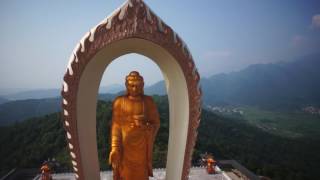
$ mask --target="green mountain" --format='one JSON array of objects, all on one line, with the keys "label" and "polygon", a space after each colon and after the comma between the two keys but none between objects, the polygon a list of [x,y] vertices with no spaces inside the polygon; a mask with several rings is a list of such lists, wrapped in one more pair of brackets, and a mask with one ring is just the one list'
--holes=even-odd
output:
[{"label": "green mountain", "polygon": [[17,122],[33,117],[37,117],[45,115],[50,113],[59,111],[61,106],[61,100],[58,98],[51,98],[49,99],[31,99],[27,100],[11,101],[0,105],[0,126],[11,124],[15,122]]},{"label": "green mountain", "polygon": [[[213,153],[216,159],[234,159],[242,164],[257,174],[264,175],[276,180],[309,180],[318,178],[318,165],[320,161],[320,137],[287,138],[275,135],[262,131],[258,128],[249,124],[242,120],[222,117],[205,110],[203,110],[200,126],[198,130],[198,140],[194,151],[193,160],[193,165],[197,165],[201,154],[206,152]],[[0,170],[4,171],[16,167],[39,168],[42,162],[49,158],[54,158],[61,164],[61,168],[65,168],[70,169],[71,165],[66,146],[65,133],[62,127],[62,122],[60,113],[56,113],[40,117],[34,118],[6,127],[0,127],[0,141],[1,145],[0,152]],[[110,169],[106,162],[110,148],[109,143],[111,111],[111,102],[99,101],[97,111],[97,134],[98,152],[101,169]],[[168,101],[166,97],[155,96],[154,98],[158,106],[161,120],[161,126],[155,142],[153,163],[155,167],[165,167],[169,127],[168,119],[169,115],[168,108]]]},{"label": "green mountain", "polygon": [[165,83],[164,81],[160,81],[150,86],[145,88],[144,91],[145,94],[152,95],[166,95],[166,88]]},{"label": "green mountain", "polygon": [[[23,100],[11,101],[1,104],[0,102],[0,126],[4,126],[8,125],[25,120],[32,117],[39,117],[48,114],[60,111],[61,109],[61,99],[59,98],[47,98],[45,99],[31,99]],[[102,100],[107,101],[113,100],[117,95],[113,94],[99,94],[98,99]]]},{"label": "green mountain", "polygon": [[[20,122],[18,122],[10,126],[0,127],[0,144],[2,144],[0,151],[0,171],[9,170],[16,167],[25,168],[38,168],[41,164],[41,163],[49,158],[55,158],[60,163],[62,168],[70,169],[71,165],[69,160],[69,154],[66,146],[65,133],[62,126],[61,112],[33,118]],[[111,116],[112,102],[99,101],[97,109],[97,138],[99,158],[102,169],[110,169],[109,165],[106,164],[107,154],[109,151],[109,131]],[[159,134],[154,148],[156,155],[154,158],[154,163],[155,167],[161,167],[165,166],[166,153],[168,138],[168,118],[168,102],[166,98],[155,96],[154,98],[158,105],[159,105],[160,117],[162,123],[160,129],[161,133]]]},{"label": "green mountain", "polygon": [[[11,101],[4,97],[0,97],[0,126],[5,126],[17,122],[25,120],[32,117],[37,117],[56,112],[60,111],[61,107],[61,100],[57,97],[61,91],[57,89],[50,89],[46,90],[38,90],[26,91],[6,96],[12,99],[23,99],[21,100],[11,100]],[[113,86],[101,87],[101,92],[109,91],[118,92],[114,94],[106,93],[99,93],[98,98],[100,100],[109,101],[114,99],[115,97],[125,93],[124,91],[116,91],[121,89],[120,85],[111,85]],[[166,89],[165,88],[164,84],[158,91],[152,88],[146,88],[146,93],[151,95],[156,94],[162,90]],[[54,97],[52,98],[46,98],[48,97]]]},{"label": "green mountain", "polygon": [[116,94],[117,93],[120,91],[123,91],[125,87],[124,85],[117,84],[114,84],[106,86],[101,86],[99,89],[99,93],[103,94],[106,93]]},{"label": "green mountain", "polygon": [[[320,75],[319,71],[320,63],[320,54],[303,57],[295,61],[267,64],[258,64],[252,65],[240,71],[225,74],[225,73],[214,75],[208,78],[201,78],[201,85],[203,93],[203,100],[206,105],[230,105],[251,106],[260,107],[264,109],[279,110],[285,110],[300,109],[306,106],[320,106]],[[161,81],[147,88],[146,92],[150,94],[158,94],[162,95],[166,94],[165,85],[164,81]]]},{"label": "green mountain", "polygon": [[203,78],[201,81],[204,97],[204,103],[212,105],[245,105],[261,107],[263,108],[276,110],[283,109],[301,109],[301,107],[313,105],[314,106],[320,106],[320,75],[319,71],[320,63],[320,54],[302,58],[302,59],[292,62],[268,64],[260,64],[252,65],[242,71],[225,74],[221,74],[215,75],[209,78]]}]

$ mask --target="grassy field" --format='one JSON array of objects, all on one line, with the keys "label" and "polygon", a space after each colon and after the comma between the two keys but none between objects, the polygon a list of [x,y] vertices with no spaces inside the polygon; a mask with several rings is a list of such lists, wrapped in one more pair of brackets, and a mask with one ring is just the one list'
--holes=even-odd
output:
[{"label": "grassy field", "polygon": [[314,138],[320,138],[320,115],[314,115],[303,112],[281,112],[264,110],[254,107],[238,107],[239,110],[243,111],[243,115],[236,115],[240,118],[247,121],[251,124],[261,129],[277,135],[281,135],[281,136],[294,138],[306,136]]}]

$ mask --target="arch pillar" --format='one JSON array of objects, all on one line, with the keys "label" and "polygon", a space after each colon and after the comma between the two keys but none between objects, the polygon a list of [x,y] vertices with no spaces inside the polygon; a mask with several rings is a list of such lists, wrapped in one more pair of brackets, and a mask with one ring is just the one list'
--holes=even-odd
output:
[{"label": "arch pillar", "polygon": [[166,177],[168,180],[187,179],[191,163],[191,157],[197,134],[196,130],[199,124],[201,111],[201,90],[199,84],[200,77],[197,71],[191,55],[186,45],[178,35],[158,17],[157,17],[143,1],[137,0],[129,0],[103,21],[93,28],[85,35],[72,53],[64,80],[62,92],[63,102],[63,120],[74,171],[77,179],[87,179],[94,180],[100,178],[96,138],[96,108],[98,91],[101,79],[104,71],[110,63],[118,57],[130,53],[137,53],[148,57],[158,65],[165,79],[169,102],[170,121],[169,128],[169,139],[166,172]]}]

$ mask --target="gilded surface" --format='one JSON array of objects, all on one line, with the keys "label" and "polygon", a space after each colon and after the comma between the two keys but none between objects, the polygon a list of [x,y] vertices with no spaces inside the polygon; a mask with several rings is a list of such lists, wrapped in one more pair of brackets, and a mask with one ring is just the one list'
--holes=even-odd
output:
[{"label": "gilded surface", "polygon": [[114,180],[141,180],[148,179],[148,176],[153,176],[152,169],[152,153],[154,140],[160,125],[159,113],[155,104],[150,96],[145,96],[143,93],[143,79],[138,72],[133,71],[127,76],[126,81],[127,95],[117,97],[113,103],[111,135],[111,151],[109,157],[109,162],[112,166],[114,175]]}]

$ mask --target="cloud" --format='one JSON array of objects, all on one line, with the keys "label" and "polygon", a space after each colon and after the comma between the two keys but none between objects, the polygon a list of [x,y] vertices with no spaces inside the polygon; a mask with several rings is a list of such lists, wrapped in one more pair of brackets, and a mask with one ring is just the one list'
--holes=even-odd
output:
[{"label": "cloud", "polygon": [[320,14],[317,14],[312,17],[312,22],[311,27],[315,29],[320,29]]},{"label": "cloud", "polygon": [[205,53],[203,57],[204,57],[204,59],[210,60],[214,59],[223,58],[227,58],[231,56],[233,54],[229,51],[225,50],[221,50],[217,51],[209,51]]}]

